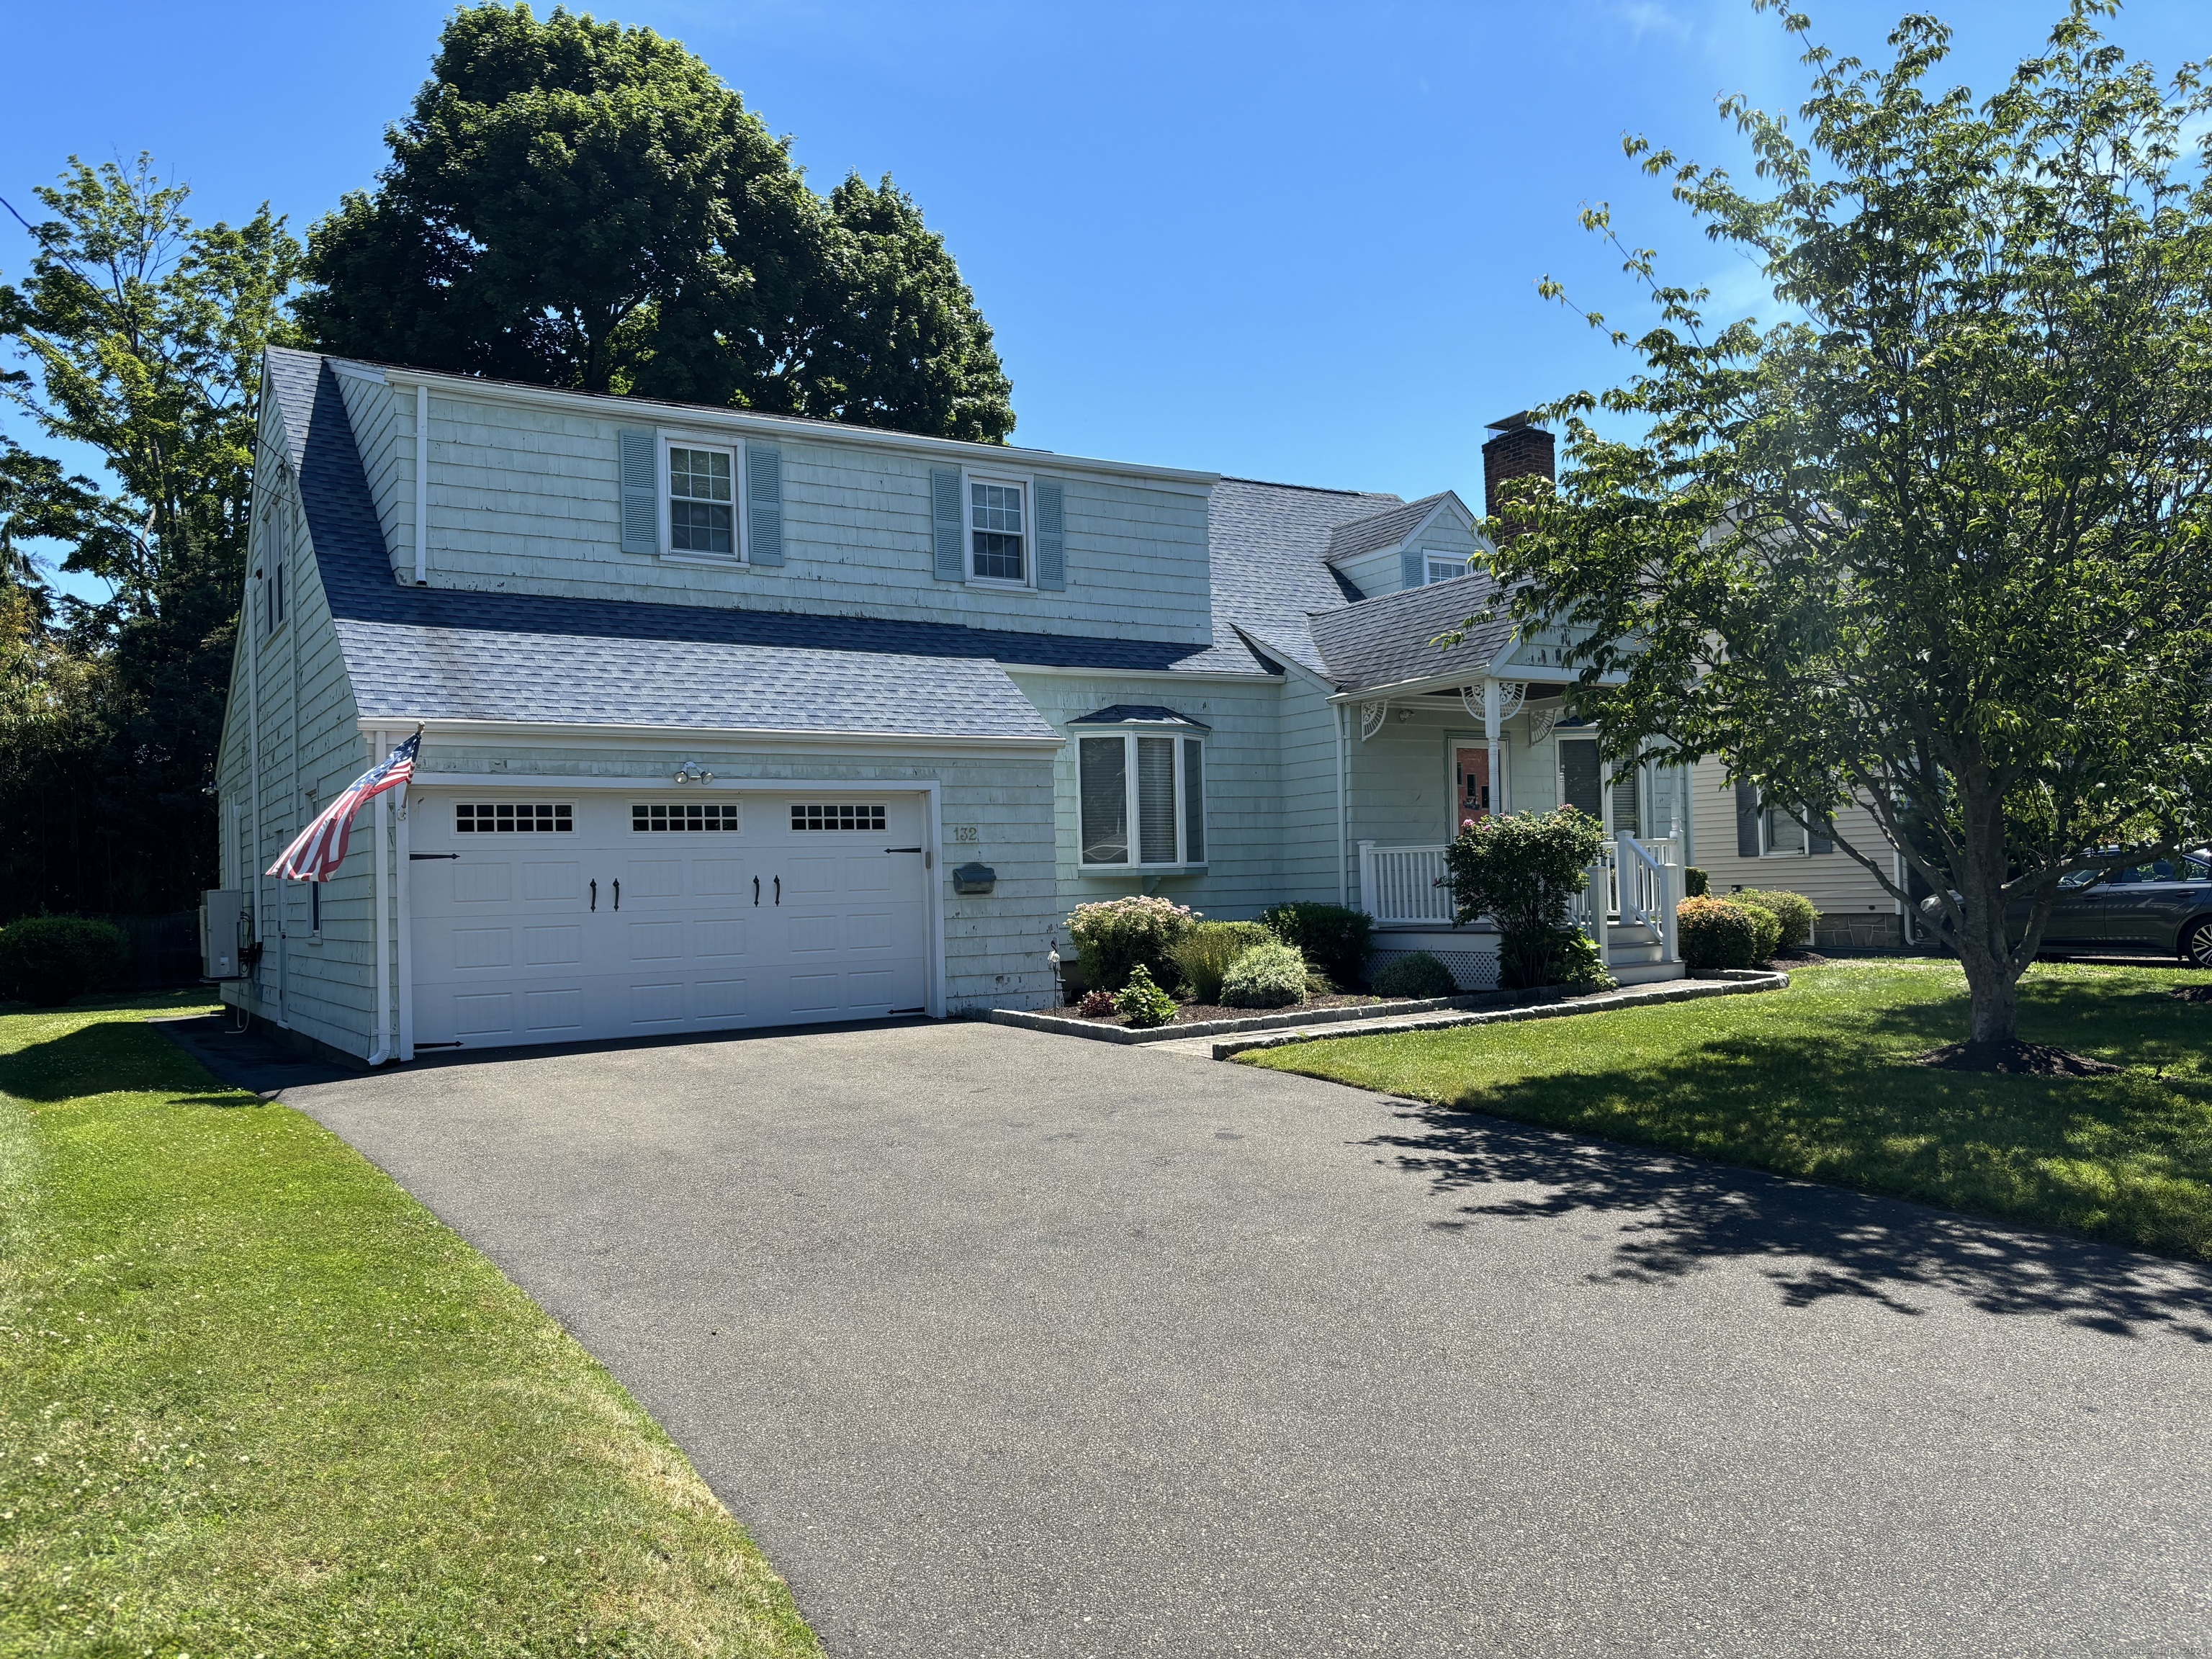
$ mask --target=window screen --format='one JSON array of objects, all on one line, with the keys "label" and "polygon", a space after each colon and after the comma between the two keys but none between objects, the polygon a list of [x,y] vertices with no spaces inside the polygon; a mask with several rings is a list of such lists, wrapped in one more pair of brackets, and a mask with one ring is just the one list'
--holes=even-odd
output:
[{"label": "window screen", "polygon": [[669,451],[671,550],[734,556],[733,457],[726,451],[672,447]]},{"label": "window screen", "polygon": [[455,829],[458,833],[565,832],[573,831],[572,806],[568,804],[523,803],[472,804],[461,803],[455,805]]},{"label": "window screen", "polygon": [[793,831],[882,831],[886,828],[886,808],[880,804],[793,804],[791,810],[791,826]]},{"label": "window screen", "polygon": [[1140,861],[1148,864],[1176,862],[1176,806],[1175,793],[1176,738],[1161,737],[1140,737],[1137,739]]},{"label": "window screen", "polygon": [[673,804],[632,804],[632,829],[634,833],[659,832],[720,831],[735,832],[739,830],[739,808],[736,802],[683,802]]},{"label": "window screen", "polygon": [[980,578],[1019,582],[1024,580],[1023,490],[1019,485],[970,482],[970,499],[973,574]]},{"label": "window screen", "polygon": [[1127,864],[1130,858],[1126,821],[1127,744],[1121,736],[1082,738],[1079,743],[1079,793],[1081,860],[1089,865]]},{"label": "window screen", "polygon": [[1781,807],[1769,807],[1765,811],[1765,850],[1770,853],[1799,854],[1807,851],[1806,830]]}]

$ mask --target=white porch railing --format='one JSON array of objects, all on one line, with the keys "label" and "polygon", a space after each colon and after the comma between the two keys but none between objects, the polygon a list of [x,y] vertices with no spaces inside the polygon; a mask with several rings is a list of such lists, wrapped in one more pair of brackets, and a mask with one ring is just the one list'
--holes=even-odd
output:
[{"label": "white porch railing", "polygon": [[1365,910],[1382,926],[1450,925],[1455,910],[1446,878],[1443,844],[1384,847],[1369,840],[1359,842],[1360,891]]},{"label": "white porch railing", "polygon": [[[1644,842],[1624,832],[1607,843],[1570,908],[1573,922],[1593,938],[1607,965],[1632,958],[1650,960],[1656,942],[1657,961],[1678,962],[1675,908],[1683,894],[1679,843],[1671,836]],[[1389,847],[1364,840],[1359,843],[1360,890],[1364,909],[1382,927],[1450,926],[1455,915],[1443,844]],[[1647,938],[1623,938],[1622,929],[1646,929]]]},{"label": "white porch railing", "polygon": [[1601,959],[1610,965],[1627,953],[1642,954],[1651,950],[1651,942],[1617,939],[1617,930],[1633,927],[1648,930],[1656,945],[1656,960],[1669,963],[1678,961],[1675,908],[1682,896],[1679,843],[1670,837],[1643,842],[1624,831],[1604,847],[1598,862],[1589,868],[1587,885],[1570,906],[1572,920],[1597,943]]}]

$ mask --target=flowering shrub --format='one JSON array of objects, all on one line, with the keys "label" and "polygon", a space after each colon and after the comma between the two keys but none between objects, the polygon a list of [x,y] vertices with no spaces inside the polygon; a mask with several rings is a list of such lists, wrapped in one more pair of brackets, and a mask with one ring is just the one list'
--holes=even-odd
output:
[{"label": "flowering shrub", "polygon": [[1134,969],[1143,964],[1154,983],[1176,977],[1171,952],[1198,922],[1197,912],[1157,896],[1133,896],[1077,906],[1067,920],[1068,933],[1078,950],[1085,983],[1095,989],[1117,992],[1127,983]]},{"label": "flowering shrub", "polygon": [[1149,1028],[1164,1024],[1173,1017],[1178,1004],[1155,982],[1146,967],[1140,963],[1131,970],[1127,981],[1115,1000],[1115,1006],[1133,1028]]},{"label": "flowering shrub", "polygon": [[1502,982],[1513,989],[1574,982],[1587,976],[1571,939],[1580,935],[1569,921],[1571,902],[1585,886],[1587,870],[1600,856],[1605,841],[1599,822],[1571,806],[1553,813],[1514,813],[1468,823],[1445,853],[1458,922],[1464,924],[1487,915],[1498,927]]},{"label": "flowering shrub", "polygon": [[1078,1012],[1081,1017],[1088,1018],[1106,1018],[1113,1016],[1118,1012],[1115,1003],[1115,994],[1102,990],[1094,990],[1086,994],[1079,1004]]}]

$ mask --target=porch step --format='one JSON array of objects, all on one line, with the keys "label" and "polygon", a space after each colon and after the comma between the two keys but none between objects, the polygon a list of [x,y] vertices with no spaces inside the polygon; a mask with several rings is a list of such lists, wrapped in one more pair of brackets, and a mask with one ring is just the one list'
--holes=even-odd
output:
[{"label": "porch step", "polygon": [[1623,986],[1648,984],[1681,979],[1687,976],[1688,969],[1680,963],[1665,963],[1656,960],[1656,947],[1653,947],[1656,959],[1647,961],[1625,962],[1617,957],[1609,969],[1615,980]]}]

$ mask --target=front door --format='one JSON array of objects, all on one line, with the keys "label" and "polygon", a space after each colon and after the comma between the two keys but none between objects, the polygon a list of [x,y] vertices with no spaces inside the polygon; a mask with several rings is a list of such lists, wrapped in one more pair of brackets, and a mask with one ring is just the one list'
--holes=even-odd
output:
[{"label": "front door", "polygon": [[1455,835],[1468,820],[1486,817],[1492,811],[1492,788],[1489,773],[1489,752],[1486,744],[1455,744],[1454,750],[1455,790],[1452,830]]}]

